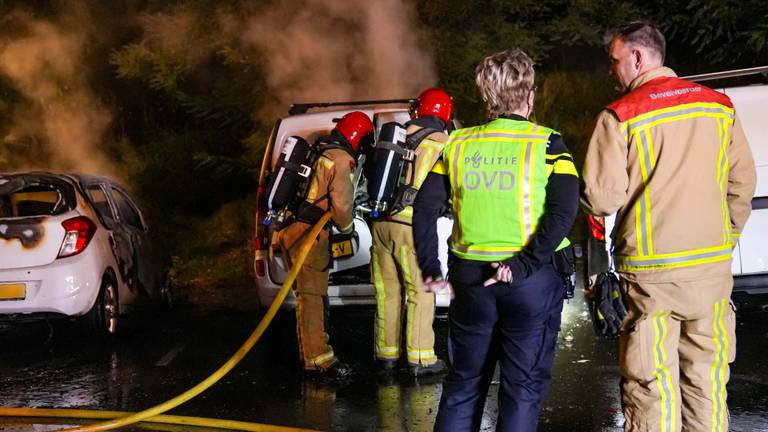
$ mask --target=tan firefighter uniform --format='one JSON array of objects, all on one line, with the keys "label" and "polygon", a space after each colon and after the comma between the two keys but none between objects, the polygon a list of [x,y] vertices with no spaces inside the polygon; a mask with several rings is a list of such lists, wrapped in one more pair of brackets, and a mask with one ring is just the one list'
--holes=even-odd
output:
[{"label": "tan firefighter uniform", "polygon": [[[377,309],[375,321],[375,354],[379,360],[396,360],[400,357],[403,315],[405,312],[405,345],[407,361],[412,365],[433,365],[437,360],[434,350],[434,332],[432,327],[435,305],[435,295],[422,290],[422,277],[416,258],[411,228],[413,208],[409,205],[404,210],[388,217],[389,220],[374,222],[372,227],[371,274],[372,282],[376,289]],[[426,137],[417,147],[415,162],[406,174],[406,181],[417,189],[422,185],[428,174],[440,156],[444,145],[448,138],[447,133],[435,132]],[[410,135],[422,128],[416,125],[409,125],[406,131]]]},{"label": "tan firefighter uniform", "polygon": [[672,70],[662,66],[639,76],[629,85],[629,93],[606,108],[600,115],[586,155],[583,173],[585,188],[582,202],[594,215],[607,215],[618,211],[614,233],[615,263],[623,279],[622,287],[629,311],[620,335],[620,364],[622,375],[622,395],[627,431],[727,431],[729,417],[726,402],[726,386],[729,376],[729,364],[735,357],[735,316],[732,302],[731,252],[748,218],[756,180],[753,158],[737,115],[729,98],[704,86],[677,78]]},{"label": "tan firefighter uniform", "polygon": [[[295,283],[297,330],[300,351],[304,364],[305,370],[324,370],[331,366],[336,359],[325,328],[325,313],[328,285],[328,269],[330,261],[329,240],[329,229],[321,231],[313,247],[307,256]],[[331,212],[333,222],[343,234],[353,231],[354,187],[352,183],[354,174],[355,162],[348,152],[340,149],[331,149],[325,151],[315,164],[315,169],[306,201]],[[292,259],[297,254],[304,239],[311,229],[311,225],[303,222],[296,221],[280,231],[278,241],[290,268]]]}]

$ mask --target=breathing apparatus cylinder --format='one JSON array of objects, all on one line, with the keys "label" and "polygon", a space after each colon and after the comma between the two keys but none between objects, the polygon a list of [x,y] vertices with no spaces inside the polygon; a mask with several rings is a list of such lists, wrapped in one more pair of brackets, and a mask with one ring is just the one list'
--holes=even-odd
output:
[{"label": "breathing apparatus cylinder", "polygon": [[371,161],[365,163],[370,164],[367,188],[370,200],[372,218],[378,218],[382,212],[386,212],[390,208],[405,161],[413,160],[414,153],[406,148],[406,129],[400,124],[396,122],[390,122],[382,125],[378,139],[373,149]]},{"label": "breathing apparatus cylinder", "polygon": [[308,181],[313,168],[307,163],[310,158],[311,148],[306,140],[298,136],[291,136],[286,139],[275,169],[271,176],[267,189],[267,203],[268,211],[263,225],[270,225],[273,218],[283,211],[295,198],[302,182]]}]

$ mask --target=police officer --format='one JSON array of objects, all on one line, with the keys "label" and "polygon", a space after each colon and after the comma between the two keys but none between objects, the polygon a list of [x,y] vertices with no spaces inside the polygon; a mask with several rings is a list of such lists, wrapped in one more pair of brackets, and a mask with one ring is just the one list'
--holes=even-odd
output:
[{"label": "police officer", "polygon": [[[333,223],[341,233],[351,233],[353,229],[354,188],[353,181],[358,154],[372,139],[373,125],[367,114],[356,110],[343,116],[329,135],[319,139],[317,145],[323,146],[324,150],[314,165],[314,170],[306,200],[297,211],[295,221],[280,231],[278,240],[289,265],[314,224],[324,212],[331,211]],[[328,270],[331,259],[329,245],[330,227],[326,227],[318,237],[297,277],[294,289],[296,297],[297,334],[304,370],[309,373],[338,378],[344,377],[350,373],[349,367],[335,357],[325,326],[325,317],[327,306]]]},{"label": "police officer", "polygon": [[[479,430],[485,398],[495,365],[494,350],[499,349],[501,380],[497,429],[505,431],[533,431],[549,381],[565,291],[563,280],[553,267],[553,255],[569,246],[566,235],[571,229],[578,207],[578,179],[571,155],[558,132],[527,120],[533,108],[535,90],[533,62],[521,49],[511,49],[486,57],[476,69],[476,82],[491,119],[483,125],[453,131],[444,148],[442,160],[429,175],[414,204],[414,235],[419,263],[428,291],[451,287],[455,295],[449,310],[450,339],[449,346],[450,371],[445,379],[435,427],[435,431],[460,431]],[[450,197],[454,222],[449,244],[452,258],[447,282],[442,280],[438,258],[435,222]]]},{"label": "police officer", "polygon": [[749,217],[756,179],[754,161],[737,114],[729,97],[699,84],[679,79],[672,70],[664,66],[665,38],[650,22],[636,22],[617,30],[610,43],[611,73],[627,93],[601,111],[585,158],[583,202],[590,213],[600,216],[619,212],[613,236],[615,248],[614,262],[622,278],[622,289],[629,314],[620,333],[620,367],[622,375],[622,398],[626,431],[728,431],[729,421],[726,399],[729,365],[735,355],[735,314],[730,298],[732,289],[731,252]]},{"label": "police officer", "polygon": [[[412,205],[406,205],[403,209],[376,220],[372,226],[372,245],[371,276],[377,295],[377,310],[375,324],[375,353],[383,370],[392,370],[400,357],[403,314],[403,297],[406,297],[405,330],[405,347],[409,373],[414,376],[442,372],[445,368],[444,363],[436,357],[434,350],[434,332],[432,327],[435,307],[435,294],[423,290],[421,274],[416,259],[411,227],[413,210]],[[443,89],[429,87],[420,94],[413,114],[414,119],[406,123],[406,131],[411,139],[420,140],[415,150],[415,162],[410,165],[405,178],[407,185],[418,190],[442,153],[443,145],[449,137],[445,132],[451,120],[453,103],[450,97]]]}]

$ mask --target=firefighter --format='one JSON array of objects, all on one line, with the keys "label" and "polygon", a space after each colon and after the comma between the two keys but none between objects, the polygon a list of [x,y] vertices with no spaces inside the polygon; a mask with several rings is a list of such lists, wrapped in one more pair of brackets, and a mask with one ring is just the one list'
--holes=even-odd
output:
[{"label": "firefighter", "polygon": [[609,44],[610,70],[626,94],[601,111],[585,157],[583,203],[590,213],[603,216],[619,211],[614,234],[614,260],[622,280],[622,292],[629,311],[619,338],[622,400],[626,431],[727,431],[729,416],[726,403],[726,386],[736,347],[734,306],[730,299],[732,289],[731,254],[750,213],[756,177],[752,155],[738,117],[729,98],[702,85],[677,78],[674,71],[664,66],[665,38],[650,22],[635,22],[616,31]]},{"label": "firefighter", "polygon": [[[341,233],[349,234],[353,231],[354,186],[353,181],[358,155],[372,139],[373,125],[367,114],[356,110],[343,116],[329,135],[319,139],[317,144],[327,148],[316,161],[307,197],[296,213],[295,221],[280,231],[278,241],[289,266],[312,226],[326,210],[332,212],[332,222]],[[329,244],[330,226],[320,233],[297,277],[294,287],[296,298],[297,336],[304,369],[308,373],[336,378],[341,378],[350,374],[350,368],[334,355],[325,326],[325,317],[328,306],[328,270],[331,258]]]},{"label": "firefighter", "polygon": [[[497,431],[535,431],[539,412],[548,384],[566,288],[555,264],[554,254],[567,252],[570,243],[566,237],[571,228],[578,209],[578,179],[571,155],[559,133],[528,120],[533,107],[535,94],[533,61],[520,49],[511,49],[486,57],[475,70],[476,82],[491,119],[485,124],[452,132],[443,150],[442,159],[428,176],[414,203],[414,236],[419,264],[428,290],[433,291],[451,287],[455,296],[449,310],[449,349],[450,369],[445,379],[435,426],[435,431],[462,431],[479,430],[486,396],[497,359],[500,363],[500,390]],[[435,222],[450,199],[454,223],[449,243],[451,258],[447,283],[442,277],[437,256],[438,244]]]},{"label": "firefighter", "polygon": [[[436,357],[434,350],[434,332],[432,327],[435,307],[435,295],[423,290],[421,284],[422,280],[416,259],[411,226],[413,209],[409,204],[404,209],[374,221],[372,226],[371,273],[372,281],[376,289],[377,309],[375,321],[375,353],[383,371],[393,370],[401,354],[401,342],[403,315],[405,315],[405,351],[409,373],[413,376],[442,372],[445,368],[444,363]],[[450,97],[443,89],[430,88],[423,91],[419,96],[412,120],[406,123],[406,133],[412,138],[417,131],[434,131],[421,140],[415,150],[415,162],[410,165],[405,177],[406,183],[418,190],[442,152],[444,142],[448,139],[446,131],[451,121],[453,103]],[[405,311],[402,310],[405,297]]]}]

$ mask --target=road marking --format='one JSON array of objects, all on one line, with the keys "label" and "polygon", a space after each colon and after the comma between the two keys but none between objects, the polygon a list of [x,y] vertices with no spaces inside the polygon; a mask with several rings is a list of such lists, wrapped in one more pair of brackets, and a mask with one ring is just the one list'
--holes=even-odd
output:
[{"label": "road marking", "polygon": [[183,345],[178,345],[174,347],[162,357],[159,361],[155,363],[155,366],[159,366],[163,367],[169,365],[182,350],[184,349],[185,345],[181,344]]}]

